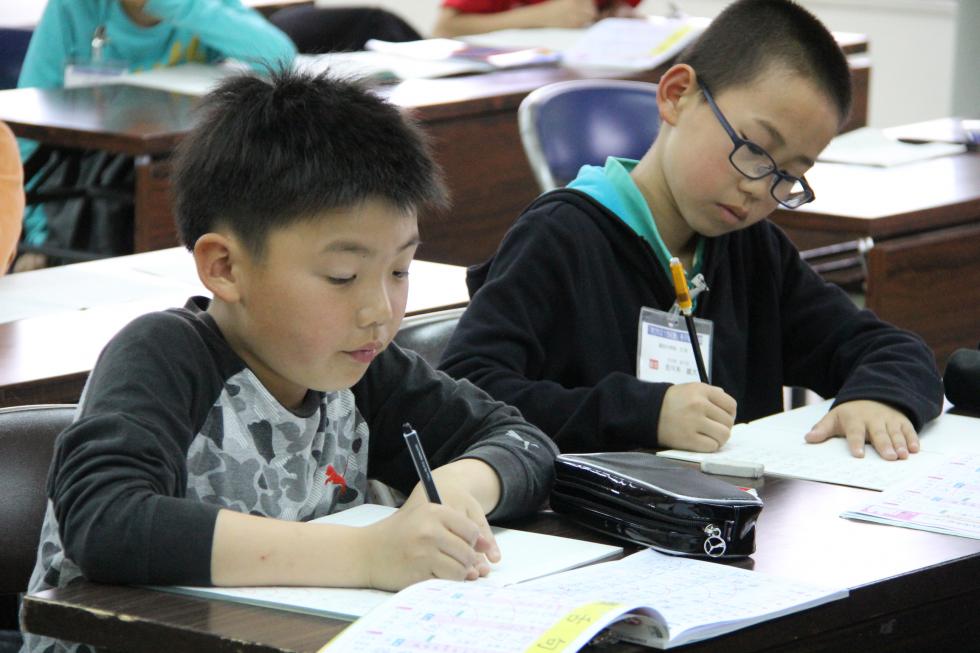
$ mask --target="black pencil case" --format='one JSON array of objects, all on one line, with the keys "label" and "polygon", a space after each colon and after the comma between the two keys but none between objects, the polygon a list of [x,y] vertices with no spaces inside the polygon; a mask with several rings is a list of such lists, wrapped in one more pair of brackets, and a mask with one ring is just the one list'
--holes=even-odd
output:
[{"label": "black pencil case", "polygon": [[716,558],[746,557],[755,551],[755,524],[763,505],[759,498],[732,485],[679,462],[640,452],[618,452],[587,454],[561,454],[556,459],[556,479],[550,499],[551,509],[587,527],[671,554]]}]

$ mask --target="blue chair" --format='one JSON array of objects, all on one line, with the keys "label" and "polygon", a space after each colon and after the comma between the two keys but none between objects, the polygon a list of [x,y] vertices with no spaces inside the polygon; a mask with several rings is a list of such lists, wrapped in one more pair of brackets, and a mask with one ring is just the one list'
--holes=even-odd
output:
[{"label": "blue chair", "polygon": [[582,165],[603,165],[608,155],[639,159],[649,149],[659,130],[659,114],[656,102],[657,85],[647,82],[597,79],[560,82],[548,85],[531,92],[522,102],[518,111],[521,139],[533,172],[542,192],[562,186],[574,179]]},{"label": "blue chair", "polygon": [[33,31],[31,28],[0,27],[0,89],[6,89],[15,88]]}]

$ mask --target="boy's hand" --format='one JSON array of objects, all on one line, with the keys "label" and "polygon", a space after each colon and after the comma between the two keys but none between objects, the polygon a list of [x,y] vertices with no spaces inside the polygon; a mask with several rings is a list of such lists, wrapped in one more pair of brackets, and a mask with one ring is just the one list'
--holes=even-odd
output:
[{"label": "boy's hand", "polygon": [[396,591],[414,583],[432,578],[456,580],[473,580],[488,573],[490,568],[484,553],[490,547],[478,525],[460,511],[450,506],[430,503],[422,496],[420,501],[414,492],[404,506],[391,516],[364,529],[364,562],[369,586],[383,590]]},{"label": "boy's hand", "polygon": [[[462,459],[448,464],[433,470],[432,474],[443,505],[454,508],[463,514],[478,527],[480,535],[476,549],[484,554],[492,562],[499,562],[501,555],[491,528],[486,518],[486,509],[474,495],[474,477],[488,470],[494,481],[498,480],[495,472],[485,463],[476,459]],[[413,490],[406,503],[428,501],[423,486],[420,482]],[[499,495],[499,490],[493,487],[491,491]],[[491,503],[491,507],[496,504],[496,496]],[[489,570],[488,566],[486,572],[479,575],[485,575]]]},{"label": "boy's hand", "polygon": [[435,577],[456,580],[474,580],[489,573],[489,562],[499,562],[501,555],[486,517],[484,507],[473,493],[474,488],[483,488],[490,508],[495,504],[500,490],[486,480],[497,482],[496,474],[487,464],[475,459],[464,459],[433,470],[433,475],[442,504],[430,504],[421,483],[417,484],[401,509],[390,517],[369,528],[377,528],[376,532],[366,533],[368,575],[370,586],[380,589],[397,590],[413,583]]},{"label": "boy's hand", "polygon": [[805,436],[806,441],[812,443],[821,443],[834,436],[845,436],[853,457],[864,457],[865,442],[869,440],[880,456],[886,460],[907,459],[910,453],[919,452],[919,442],[916,432],[909,419],[898,410],[880,402],[867,400],[857,400],[842,403],[827,413]]},{"label": "boy's hand", "polygon": [[658,443],[662,447],[702,452],[715,452],[729,439],[737,410],[737,402],[720,388],[702,383],[688,383],[671,386],[665,394],[658,423]]}]

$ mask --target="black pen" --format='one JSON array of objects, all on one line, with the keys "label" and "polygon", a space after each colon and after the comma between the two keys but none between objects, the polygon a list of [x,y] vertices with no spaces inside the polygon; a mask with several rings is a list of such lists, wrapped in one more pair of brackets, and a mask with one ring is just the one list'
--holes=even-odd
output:
[{"label": "black pen", "polygon": [[429,501],[438,504],[442,503],[432,476],[431,470],[424,452],[417,432],[407,422],[403,424],[403,435],[417,473],[423,485]]},{"label": "black pen", "polygon": [[696,331],[693,314],[693,306],[688,287],[683,266],[679,258],[675,257],[670,260],[670,267],[673,279],[677,300],[677,304],[684,316],[693,351],[700,380],[706,384],[710,383],[703,360],[699,342]]}]

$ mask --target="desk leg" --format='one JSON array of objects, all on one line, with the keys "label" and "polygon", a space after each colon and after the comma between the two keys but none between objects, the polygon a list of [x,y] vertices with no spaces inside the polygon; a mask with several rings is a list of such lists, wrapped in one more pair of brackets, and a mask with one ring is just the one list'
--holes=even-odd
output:
[{"label": "desk leg", "polygon": [[139,252],[161,249],[174,246],[178,244],[172,209],[172,202],[170,194],[170,164],[168,159],[155,159],[146,155],[135,158],[134,239],[134,251]]}]

